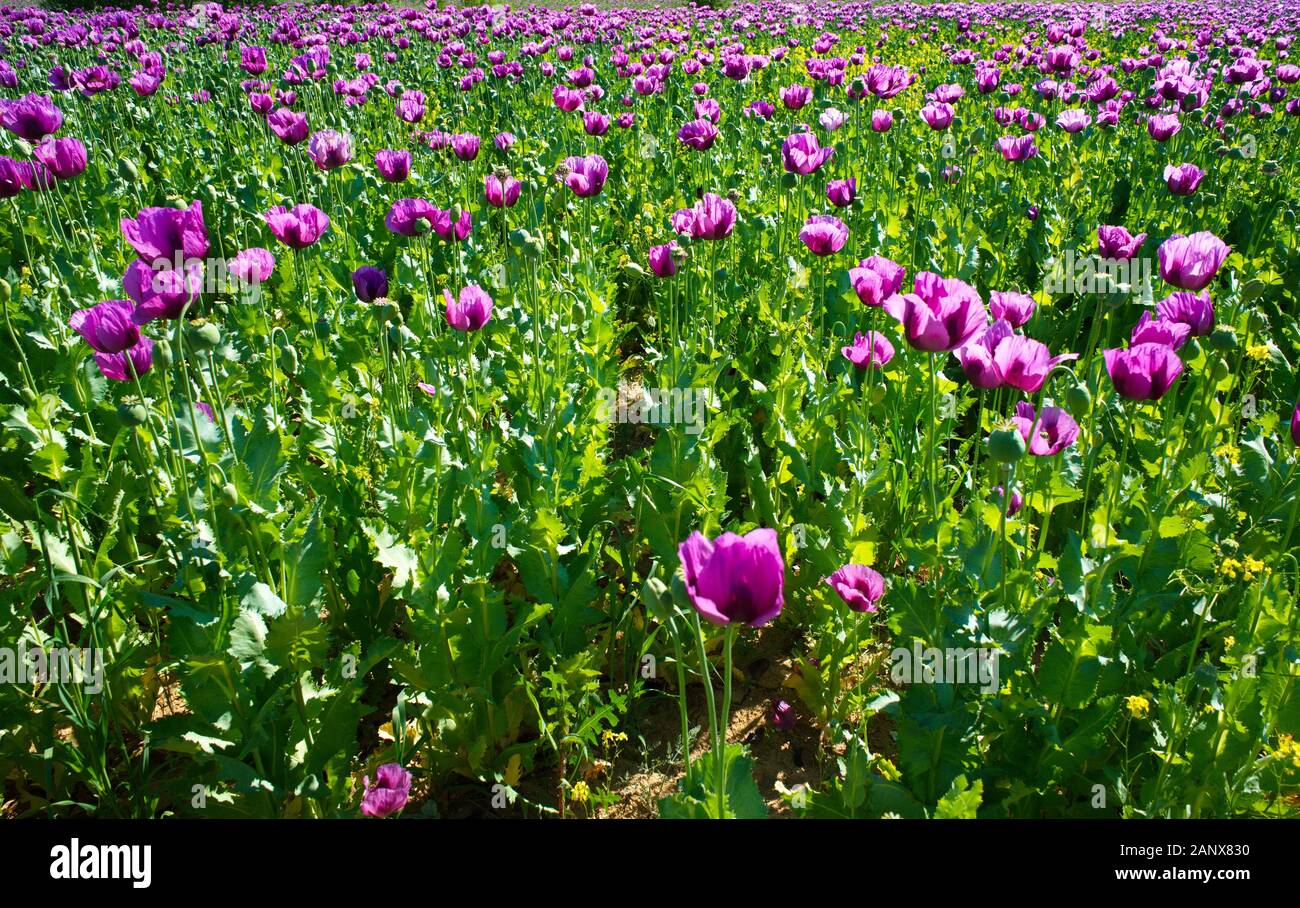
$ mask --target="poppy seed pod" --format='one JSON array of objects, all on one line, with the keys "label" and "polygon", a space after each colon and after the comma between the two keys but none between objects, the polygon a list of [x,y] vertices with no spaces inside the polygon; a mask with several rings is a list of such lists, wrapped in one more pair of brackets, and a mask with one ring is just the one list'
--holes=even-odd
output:
[{"label": "poppy seed pod", "polygon": [[1090,391],[1086,386],[1077,384],[1066,391],[1066,409],[1077,418],[1081,418],[1091,411],[1092,404],[1092,396]]},{"label": "poppy seed pod", "polygon": [[130,404],[124,403],[117,406],[117,416],[120,422],[129,427],[135,427],[143,425],[148,421],[148,410],[141,403]]},{"label": "poppy seed pod", "polygon": [[988,437],[987,447],[990,458],[1000,464],[1010,464],[1016,462],[1024,456],[1027,447],[1025,439],[1017,428],[1013,425],[1000,425],[992,430]]}]

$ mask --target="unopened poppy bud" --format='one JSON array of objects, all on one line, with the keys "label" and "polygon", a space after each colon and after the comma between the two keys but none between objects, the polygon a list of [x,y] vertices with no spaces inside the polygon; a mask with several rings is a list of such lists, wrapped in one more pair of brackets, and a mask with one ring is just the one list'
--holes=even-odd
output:
[{"label": "unopened poppy bud", "polygon": [[298,364],[298,355],[295,348],[291,346],[286,346],[280,352],[278,361],[281,370],[287,375],[293,375],[297,372]]},{"label": "unopened poppy bud", "polygon": [[872,386],[870,393],[871,402],[874,404],[879,404],[884,400],[886,393],[886,386],[882,383]]},{"label": "unopened poppy bud", "polygon": [[1221,381],[1229,376],[1231,369],[1226,359],[1222,358],[1217,358],[1213,364],[1211,372],[1216,383]]},{"label": "unopened poppy bud", "polygon": [[0,304],[7,303],[11,297],[12,291],[11,285],[5,279],[0,279]]},{"label": "unopened poppy bud", "polygon": [[153,360],[161,367],[166,368],[171,366],[174,361],[174,355],[170,344],[167,339],[161,339],[155,342],[153,350]]},{"label": "unopened poppy bud", "polygon": [[222,503],[228,506],[233,507],[239,503],[238,491],[236,487],[233,483],[227,482],[222,487],[220,492]]},{"label": "unopened poppy bud", "polygon": [[1011,464],[1022,458],[1026,450],[1026,441],[1014,425],[1004,425],[996,428],[989,434],[987,447],[991,459],[1000,464]]},{"label": "unopened poppy bud", "polygon": [[221,330],[216,324],[208,322],[198,326],[193,332],[191,340],[197,348],[207,350],[215,349],[221,342]]},{"label": "unopened poppy bud", "polygon": [[1092,396],[1090,391],[1085,385],[1075,385],[1066,391],[1066,406],[1069,412],[1076,418],[1080,418],[1090,412],[1092,405]]}]

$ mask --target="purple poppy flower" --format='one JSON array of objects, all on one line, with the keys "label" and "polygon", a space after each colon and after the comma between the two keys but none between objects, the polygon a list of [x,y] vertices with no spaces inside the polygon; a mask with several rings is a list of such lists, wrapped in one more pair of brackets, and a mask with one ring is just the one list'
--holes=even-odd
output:
[{"label": "purple poppy flower", "polygon": [[1020,328],[1029,321],[1035,311],[1036,305],[1031,297],[1021,293],[1013,292],[991,291],[989,308],[992,316],[995,320],[1004,320],[1009,323],[1012,328]]},{"label": "purple poppy flower", "polygon": [[648,261],[651,269],[656,276],[663,278],[670,277],[677,273],[677,265],[674,253],[678,247],[674,240],[668,243],[651,247],[648,252]]},{"label": "purple poppy flower", "polygon": [[1034,135],[1027,135],[1017,136],[1002,136],[997,139],[997,146],[1005,160],[1012,162],[1021,162],[1037,156],[1039,150],[1035,143]]},{"label": "purple poppy flower", "polygon": [[308,146],[308,155],[320,170],[329,171],[342,166],[352,159],[353,152],[350,138],[332,130],[321,130],[311,136]]},{"label": "purple poppy flower", "polygon": [[111,380],[128,381],[145,374],[153,367],[152,354],[154,343],[148,336],[141,336],[135,345],[119,352],[113,353],[95,352],[94,359],[103,376]]},{"label": "purple poppy flower", "polygon": [[292,146],[299,144],[308,138],[309,130],[307,119],[305,115],[299,114],[286,107],[281,107],[269,114],[266,121],[273,133],[284,143]]},{"label": "purple poppy flower", "polygon": [[860,613],[875,613],[878,609],[878,604],[884,593],[884,581],[882,576],[870,567],[857,564],[846,564],[824,580],[851,610]]},{"label": "purple poppy flower", "polygon": [[352,280],[355,293],[359,300],[369,303],[380,297],[386,297],[388,293],[388,278],[386,274],[381,268],[369,265],[359,267],[352,273]]},{"label": "purple poppy flower", "polygon": [[264,216],[269,228],[278,241],[294,249],[301,249],[309,247],[319,240],[329,227],[330,219],[324,212],[309,203],[300,203],[287,210],[284,206],[274,206]]},{"label": "purple poppy flower", "polygon": [[8,156],[0,157],[0,198],[11,198],[17,195],[25,188],[19,163]]},{"label": "purple poppy flower", "polygon": [[709,622],[721,625],[741,623],[757,627],[768,623],[778,617],[783,605],[784,566],[775,531],[760,527],[743,536],[728,532],[712,541],[697,531],[679,546],[678,553],[684,572],[686,589],[696,611]]},{"label": "purple poppy flower", "polygon": [[1154,319],[1149,311],[1144,313],[1130,335],[1130,347],[1146,343],[1156,343],[1171,347],[1176,350],[1182,347],[1190,335],[1192,329],[1188,325],[1162,318]]},{"label": "purple poppy flower", "polygon": [[871,126],[872,130],[878,133],[888,132],[892,126],[894,117],[891,111],[881,109],[877,109],[872,111],[871,122]]},{"label": "purple poppy flower", "polygon": [[480,139],[476,134],[466,133],[452,135],[451,146],[453,153],[459,160],[468,162],[477,159],[480,147]]},{"label": "purple poppy flower", "polygon": [[795,727],[797,719],[793,706],[783,699],[777,698],[773,700],[769,720],[774,727],[781,731],[789,731]]},{"label": "purple poppy flower", "polygon": [[76,310],[69,318],[68,323],[95,351],[112,354],[121,352],[136,345],[140,338],[139,326],[133,319],[134,305],[128,300],[107,300],[87,309]]},{"label": "purple poppy flower", "polygon": [[822,128],[830,132],[838,131],[848,120],[849,115],[835,108],[829,108],[819,116],[818,121]]},{"label": "purple poppy flower", "polygon": [[227,265],[227,270],[234,275],[246,285],[256,285],[266,281],[270,277],[274,270],[276,260],[273,254],[265,248],[255,247],[240,251]]},{"label": "purple poppy flower", "polygon": [[120,225],[125,238],[139,257],[151,262],[161,259],[172,261],[205,257],[209,249],[208,233],[203,218],[201,201],[195,199],[188,208],[152,207],[141,209],[135,219],[122,219]]},{"label": "purple poppy flower", "polygon": [[1167,283],[1182,290],[1197,292],[1207,287],[1230,252],[1229,247],[1210,231],[1203,231],[1187,236],[1176,234],[1167,239],[1158,249],[1159,271],[1161,278]]},{"label": "purple poppy flower", "polygon": [[467,239],[472,229],[472,220],[469,210],[462,209],[453,221],[454,210],[445,210],[434,208],[430,221],[433,232],[442,240],[448,242],[459,242]]},{"label": "purple poppy flower", "polygon": [[403,182],[409,177],[412,160],[410,152],[403,150],[391,150],[385,149],[376,153],[375,162],[377,170],[382,179],[388,182],[395,183]]},{"label": "purple poppy flower", "polygon": [[1056,122],[1061,129],[1070,134],[1079,133],[1091,123],[1091,116],[1084,110],[1077,108],[1072,108],[1062,111],[1058,116]]},{"label": "purple poppy flower", "polygon": [[1183,363],[1171,346],[1157,343],[1145,343],[1126,349],[1107,349],[1103,351],[1106,368],[1117,391],[1124,397],[1139,400],[1158,400],[1167,392],[1183,371]]},{"label": "purple poppy flower", "polygon": [[1028,393],[1035,393],[1040,389],[1050,373],[1060,363],[1078,359],[1078,353],[1067,353],[1053,357],[1045,344],[1024,336],[1013,334],[998,343],[994,356],[994,362],[1005,384]]},{"label": "purple poppy flower", "polygon": [[397,763],[383,764],[376,771],[375,784],[372,786],[369,776],[364,777],[364,791],[361,804],[362,813],[366,816],[374,818],[383,818],[400,812],[407,803],[412,782],[412,776]]},{"label": "purple poppy flower", "polygon": [[63,113],[47,96],[30,93],[16,100],[0,100],[0,126],[17,136],[31,143],[36,143],[44,137],[57,131],[63,123]]},{"label": "purple poppy flower", "polygon": [[1003,485],[997,485],[992,488],[995,498],[999,505],[1006,503],[1006,516],[1013,517],[1023,508],[1023,497],[1018,490],[1012,490],[1009,501],[1006,498]]},{"label": "purple poppy flower", "polygon": [[688,147],[698,151],[706,150],[711,147],[719,134],[717,127],[707,119],[700,118],[687,122],[680,128],[677,135],[680,142]]},{"label": "purple poppy flower", "polygon": [[566,158],[564,162],[568,170],[565,180],[566,185],[579,197],[594,197],[600,193],[608,177],[608,163],[599,153],[580,157],[575,156]]},{"label": "purple poppy flower", "polygon": [[865,337],[861,332],[856,333],[852,345],[841,347],[841,354],[858,368],[863,369],[870,367],[881,369],[895,356],[895,350],[891,342],[879,332],[871,331]]},{"label": "purple poppy flower", "polygon": [[485,191],[485,197],[490,206],[498,208],[513,207],[516,203],[520,195],[522,187],[520,182],[507,173],[499,175],[494,173],[486,176],[484,181]]},{"label": "purple poppy flower", "polygon": [[406,237],[415,237],[428,232],[432,227],[432,221],[438,209],[426,200],[417,198],[403,198],[393,203],[385,219],[385,224],[390,231]]},{"label": "purple poppy flower", "polygon": [[599,136],[605,135],[608,131],[611,121],[608,115],[600,112],[588,110],[583,113],[583,129],[588,135]]},{"label": "purple poppy flower", "polygon": [[821,147],[815,135],[810,132],[802,132],[789,136],[784,142],[782,148],[782,158],[784,167],[787,172],[802,175],[809,175],[817,170],[834,155],[834,147]]},{"label": "purple poppy flower", "polygon": [[807,85],[792,85],[779,90],[778,95],[783,105],[789,110],[798,110],[805,106],[812,97],[812,91]]},{"label": "purple poppy flower", "polygon": [[1291,435],[1293,442],[1300,447],[1300,402],[1298,402],[1294,411],[1290,425]]},{"label": "purple poppy flower", "polygon": [[921,118],[934,130],[939,131],[946,129],[952,123],[955,113],[953,106],[945,102],[930,102],[920,109]]},{"label": "purple poppy flower", "polygon": [[842,249],[848,237],[848,228],[840,219],[832,215],[814,215],[809,217],[799,235],[801,240],[815,255],[824,256],[836,253]]},{"label": "purple poppy flower", "polygon": [[1152,138],[1159,142],[1166,142],[1181,130],[1181,123],[1177,114],[1156,114],[1149,118],[1147,123],[1148,131]]},{"label": "purple poppy flower", "polygon": [[1036,416],[1033,405],[1024,400],[1017,402],[1016,413],[1012,419],[1028,446],[1029,453],[1036,456],[1053,456],[1073,444],[1079,434],[1079,427],[1069,413],[1058,407],[1046,407]]},{"label": "purple poppy flower", "polygon": [[1214,308],[1208,292],[1193,293],[1178,290],[1156,304],[1157,313],[1163,319],[1188,325],[1192,336],[1206,336],[1214,330],[1215,324]]},{"label": "purple poppy flower", "polygon": [[85,171],[87,164],[87,150],[81,141],[72,137],[46,139],[34,148],[33,154],[57,179],[64,180],[74,177]]},{"label": "purple poppy flower", "polygon": [[1176,196],[1190,196],[1194,194],[1205,176],[1205,172],[1193,164],[1186,163],[1176,166],[1166,165],[1163,175],[1170,193]]},{"label": "purple poppy flower", "polygon": [[132,317],[140,325],[156,319],[175,319],[180,317],[188,306],[198,299],[203,287],[203,262],[191,261],[180,270],[161,266],[162,260],[155,260],[154,267],[137,258],[128,267],[123,278],[123,289],[137,304]]},{"label": "purple poppy flower", "polygon": [[909,344],[918,349],[929,352],[948,352],[964,344],[987,324],[987,311],[977,291],[964,282],[953,278],[945,279],[931,272],[922,272],[915,277],[913,293],[891,295],[883,304],[884,309],[902,324]]},{"label": "purple poppy flower", "polygon": [[1140,249],[1148,235],[1144,232],[1134,237],[1123,226],[1110,226],[1104,225],[1097,228],[1098,241],[1098,254],[1104,259],[1125,260],[1132,259]]},{"label": "purple poppy flower", "polygon": [[493,307],[493,299],[478,285],[469,285],[461,289],[458,298],[453,298],[449,290],[444,289],[444,296],[446,303],[446,319],[449,325],[456,330],[464,332],[479,330],[490,319]]},{"label": "purple poppy flower", "polygon": [[826,192],[829,201],[838,208],[844,208],[852,204],[856,196],[856,179],[851,177],[846,179],[829,181]]},{"label": "purple poppy flower", "polygon": [[857,267],[849,270],[849,278],[855,292],[863,303],[870,306],[881,306],[886,299],[898,293],[901,288],[906,272],[902,266],[891,260],[877,256],[872,256],[861,261]]},{"label": "purple poppy flower", "polygon": [[1012,325],[1004,320],[995,320],[993,324],[977,334],[968,342],[957,349],[956,354],[967,379],[974,387],[982,389],[994,389],[1003,386],[1004,379],[995,359],[995,354],[999,344],[1013,335]]},{"label": "purple poppy flower", "polygon": [[689,211],[690,217],[689,226],[691,236],[696,239],[721,240],[731,233],[737,218],[737,210],[731,201],[714,193],[706,192]]}]

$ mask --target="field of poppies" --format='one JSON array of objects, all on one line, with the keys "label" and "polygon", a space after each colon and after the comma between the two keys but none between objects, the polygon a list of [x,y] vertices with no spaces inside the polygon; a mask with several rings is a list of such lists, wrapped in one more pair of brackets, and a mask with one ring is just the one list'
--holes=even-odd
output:
[{"label": "field of poppies", "polygon": [[102,9],[0,8],[0,779],[5,817],[1279,817],[1300,815],[1300,470],[1299,64],[1300,10],[1283,0],[1105,3],[748,3],[640,8],[424,5],[157,5]]}]

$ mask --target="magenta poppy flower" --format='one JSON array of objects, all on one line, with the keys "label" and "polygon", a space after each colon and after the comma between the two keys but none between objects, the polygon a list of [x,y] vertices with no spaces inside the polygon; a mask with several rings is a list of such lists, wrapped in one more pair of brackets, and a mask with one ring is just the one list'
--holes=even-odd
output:
[{"label": "magenta poppy flower", "polygon": [[385,219],[386,226],[391,232],[408,237],[416,237],[432,230],[433,219],[438,209],[426,200],[417,198],[403,198],[393,203]]},{"label": "magenta poppy flower", "polygon": [[309,132],[307,119],[305,115],[297,113],[286,107],[281,107],[269,114],[266,121],[273,133],[284,143],[292,146],[299,144],[307,139]]},{"label": "magenta poppy flower", "polygon": [[400,812],[407,803],[412,782],[412,776],[397,763],[383,764],[376,771],[375,783],[372,787],[369,775],[364,777],[364,791],[361,804],[362,813],[367,817],[384,818]]},{"label": "magenta poppy flower", "polygon": [[1046,407],[1036,416],[1033,405],[1023,400],[1017,403],[1016,412],[1012,419],[1028,446],[1029,453],[1036,456],[1053,456],[1073,444],[1079,434],[1079,427],[1069,413],[1058,407]]},{"label": "magenta poppy flower", "polygon": [[552,95],[553,101],[556,107],[565,112],[571,112],[578,109],[583,104],[584,96],[582,90],[569,88],[558,84],[553,90]]},{"label": "magenta poppy flower", "polygon": [[1166,142],[1181,130],[1181,123],[1177,115],[1171,113],[1152,115],[1147,122],[1148,132],[1152,138],[1159,142]]},{"label": "magenta poppy flower", "polygon": [[520,182],[507,173],[502,175],[494,173],[486,176],[484,180],[485,198],[489,205],[496,208],[513,207],[516,203],[520,195],[522,187]]},{"label": "magenta poppy flower", "polygon": [[461,133],[451,136],[451,146],[453,153],[459,160],[468,162],[477,159],[481,143],[478,135],[467,133]]},{"label": "magenta poppy flower", "polygon": [[51,138],[46,139],[34,148],[33,154],[57,179],[64,180],[74,177],[85,171],[87,164],[87,150],[80,140],[71,137]]},{"label": "magenta poppy flower", "polygon": [[677,273],[677,264],[674,256],[677,246],[675,240],[668,243],[651,247],[648,252],[648,261],[652,271],[657,276],[662,278],[671,277]]},{"label": "magenta poppy flower", "polygon": [[446,303],[446,319],[449,325],[456,330],[465,332],[478,330],[484,326],[491,317],[494,302],[487,292],[477,285],[469,285],[461,289],[458,298],[453,298],[449,290],[444,289],[444,296]]},{"label": "magenta poppy flower", "polygon": [[678,138],[681,143],[697,151],[707,150],[712,146],[719,133],[717,127],[707,119],[699,118],[686,123],[678,130]]},{"label": "magenta poppy flower", "polygon": [[974,387],[987,390],[1001,387],[1004,383],[1003,377],[994,357],[999,344],[1014,335],[1009,321],[995,320],[993,324],[977,334],[969,341],[957,349],[956,354],[965,375]]},{"label": "magenta poppy flower", "polygon": [[1130,260],[1138,253],[1147,236],[1146,232],[1133,237],[1124,227],[1103,225],[1098,227],[1097,231],[1098,239],[1098,252],[1099,256],[1106,259],[1121,260]]},{"label": "magenta poppy flower", "polygon": [[1126,349],[1107,349],[1103,351],[1106,368],[1118,393],[1127,398],[1139,400],[1160,400],[1183,372],[1183,363],[1175,351],[1168,345],[1156,343],[1145,343]]},{"label": "magenta poppy flower", "polygon": [[695,239],[718,240],[723,239],[731,233],[737,218],[737,210],[731,201],[714,193],[706,192],[690,210],[690,234]]},{"label": "magenta poppy flower", "polygon": [[806,85],[792,85],[781,89],[778,93],[781,102],[787,109],[798,110],[805,106],[812,97],[812,90]]},{"label": "magenta poppy flower", "polygon": [[1014,292],[991,291],[989,308],[992,316],[995,320],[1004,320],[1009,323],[1012,328],[1020,328],[1029,321],[1035,311],[1036,305],[1033,299],[1025,294]]},{"label": "magenta poppy flower", "polygon": [[1005,504],[1006,516],[1013,517],[1022,509],[1024,500],[1020,492],[1013,489],[1008,502],[1006,498],[1004,487],[1001,485],[996,485],[991,490],[994,495],[994,500],[1000,505]]},{"label": "magenta poppy flower", "polygon": [[152,207],[141,209],[135,219],[121,219],[120,226],[125,238],[139,257],[151,262],[161,259],[172,261],[205,257],[209,249],[208,233],[203,218],[201,201],[195,199],[188,208]]},{"label": "magenta poppy flower", "polygon": [[21,169],[18,162],[9,157],[0,157],[0,198],[11,198],[17,195],[25,188],[21,173]]},{"label": "magenta poppy flower", "polygon": [[884,99],[893,98],[911,84],[916,79],[906,68],[900,65],[873,64],[867,71],[865,75],[865,83],[867,90],[877,97]]},{"label": "magenta poppy flower", "polygon": [[240,251],[227,265],[227,270],[234,275],[246,285],[257,285],[267,280],[274,271],[275,263],[275,256],[265,248],[254,247]]},{"label": "magenta poppy flower", "polygon": [[1153,318],[1150,312],[1145,312],[1131,333],[1130,340],[1130,347],[1146,343],[1156,343],[1171,347],[1176,350],[1182,347],[1190,335],[1191,329],[1189,325],[1160,318]]},{"label": "magenta poppy flower", "polygon": [[397,183],[405,181],[409,176],[411,170],[412,158],[410,152],[403,150],[391,150],[385,149],[376,153],[375,162],[377,170],[382,179],[388,182]]},{"label": "magenta poppy flower", "polygon": [[324,212],[309,203],[300,203],[287,210],[284,206],[274,206],[264,216],[269,228],[278,241],[294,249],[301,249],[309,247],[319,240],[329,227],[330,219]]},{"label": "magenta poppy flower", "polygon": [[500,132],[494,138],[494,144],[499,151],[506,152],[517,143],[517,138],[513,133],[507,132]]},{"label": "magenta poppy flower", "polygon": [[906,274],[904,267],[893,261],[879,256],[872,256],[861,261],[857,267],[849,270],[850,283],[862,303],[871,306],[881,306],[886,299],[898,293]]},{"label": "magenta poppy flower", "polygon": [[1004,159],[1011,162],[1021,162],[1037,156],[1039,150],[1035,143],[1034,136],[1028,134],[1019,136],[1002,136],[997,139],[997,146]]},{"label": "magenta poppy flower", "polygon": [[1292,440],[1296,445],[1300,446],[1300,402],[1298,402],[1292,416],[1290,427]]},{"label": "magenta poppy flower", "polygon": [[308,144],[308,155],[318,168],[324,171],[334,170],[349,162],[354,157],[350,138],[332,130],[321,130],[312,135]]},{"label": "magenta poppy flower", "polygon": [[47,96],[30,93],[16,100],[0,100],[0,126],[17,136],[31,143],[37,143],[45,136],[56,132],[63,123],[63,113]]},{"label": "magenta poppy flower", "polygon": [[133,320],[134,304],[126,300],[106,300],[89,308],[74,311],[67,322],[95,351],[110,354],[119,353],[136,345],[140,338],[139,325]]},{"label": "magenta poppy flower", "polygon": [[784,167],[787,172],[802,175],[808,175],[816,171],[834,155],[834,147],[821,147],[815,135],[810,132],[801,132],[789,136],[784,142],[782,148],[782,158]]},{"label": "magenta poppy flower", "polygon": [[376,266],[366,265],[360,267],[353,272],[352,277],[353,286],[357,298],[363,302],[373,302],[376,298],[386,297],[388,293],[388,277],[384,270]]},{"label": "magenta poppy flower", "polygon": [[1230,252],[1229,247],[1210,231],[1203,231],[1187,236],[1176,234],[1167,239],[1158,249],[1159,271],[1162,280],[1182,290],[1197,292],[1207,287]]},{"label": "magenta poppy flower", "polygon": [[832,215],[814,215],[809,217],[799,235],[801,240],[811,252],[819,256],[834,254],[842,249],[848,237],[848,227],[839,219]]},{"label": "magenta poppy flower", "polygon": [[464,241],[470,235],[472,228],[472,219],[469,211],[465,209],[461,210],[457,218],[453,220],[452,216],[454,211],[434,208],[430,222],[433,232],[442,240],[448,242],[457,242]]},{"label": "magenta poppy flower", "polygon": [[566,158],[564,162],[568,170],[565,180],[566,185],[579,197],[594,197],[600,193],[608,177],[608,163],[599,153],[580,157],[574,156]]},{"label": "magenta poppy flower", "polygon": [[871,126],[872,130],[878,133],[888,132],[892,126],[894,118],[892,112],[881,109],[877,109],[872,111],[871,120]]},{"label": "magenta poppy flower", "polygon": [[141,336],[136,344],[124,350],[115,353],[95,352],[94,359],[102,375],[108,379],[118,381],[130,381],[149,372],[152,367],[153,340],[146,336]]},{"label": "magenta poppy flower", "polygon": [[587,110],[583,114],[583,129],[588,135],[599,136],[605,135],[608,131],[611,121],[608,115],[600,112]]},{"label": "magenta poppy flower", "polygon": [[1091,123],[1091,116],[1084,110],[1077,108],[1072,108],[1062,111],[1058,116],[1056,122],[1061,129],[1070,134],[1079,133]]},{"label": "magenta poppy flower", "polygon": [[1187,325],[1192,336],[1206,336],[1214,330],[1215,324],[1214,308],[1208,292],[1192,293],[1184,291],[1176,291],[1156,304],[1157,312],[1162,319]]},{"label": "magenta poppy flower", "polygon": [[870,367],[881,369],[890,362],[895,354],[895,349],[890,341],[879,332],[871,331],[865,336],[859,332],[855,333],[853,345],[841,347],[841,354],[860,370]]},{"label": "magenta poppy flower", "polygon": [[884,579],[879,573],[870,567],[857,564],[846,564],[824,580],[851,610],[860,613],[875,613],[878,609],[878,605],[884,593]]},{"label": "magenta poppy flower", "polygon": [[1078,353],[1067,353],[1053,357],[1045,344],[1024,336],[1014,334],[999,342],[994,353],[994,361],[1003,383],[1027,393],[1036,393],[1042,386],[1052,369],[1061,363],[1078,359]]},{"label": "magenta poppy flower", "polygon": [[1190,196],[1194,194],[1205,176],[1205,172],[1193,164],[1185,163],[1177,166],[1171,165],[1166,165],[1163,175],[1169,192],[1176,196]]},{"label": "magenta poppy flower", "polygon": [[844,208],[852,204],[856,196],[856,179],[851,177],[846,179],[829,181],[826,192],[829,201],[838,208]]},{"label": "magenta poppy flower", "polygon": [[781,731],[788,731],[796,727],[797,717],[793,706],[783,699],[777,698],[773,700],[769,720],[774,727]]},{"label": "magenta poppy flower", "polygon": [[911,346],[927,352],[948,352],[961,346],[987,325],[987,311],[977,291],[961,280],[953,278],[945,279],[931,272],[922,272],[915,277],[913,293],[890,296],[883,304],[884,309],[903,325],[906,338]]},{"label": "magenta poppy flower", "polygon": [[694,608],[705,620],[718,625],[741,623],[756,627],[767,624],[778,616],[783,605],[784,565],[774,529],[759,528],[743,536],[728,532],[712,541],[699,532],[693,532],[687,540],[679,545],[678,554],[684,573],[686,590]]},{"label": "magenta poppy flower", "polygon": [[938,131],[946,129],[953,121],[955,113],[953,106],[945,102],[930,102],[921,108],[920,114],[923,120],[934,130]]},{"label": "magenta poppy flower", "polygon": [[202,290],[204,267],[202,261],[190,261],[181,270],[158,266],[166,260],[154,260],[154,267],[138,258],[128,266],[123,278],[123,289],[136,304],[133,317],[139,325],[157,319],[176,319],[198,298]]}]

